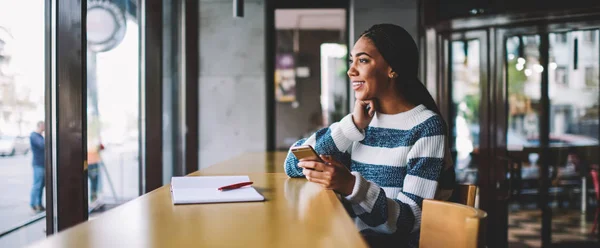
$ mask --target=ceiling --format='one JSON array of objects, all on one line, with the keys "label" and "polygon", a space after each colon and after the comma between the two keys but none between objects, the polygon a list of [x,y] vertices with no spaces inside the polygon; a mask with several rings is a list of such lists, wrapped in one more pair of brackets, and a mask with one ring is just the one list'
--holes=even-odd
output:
[{"label": "ceiling", "polygon": [[345,9],[277,9],[275,12],[275,23],[276,29],[298,29],[321,30],[346,30],[346,14]]}]

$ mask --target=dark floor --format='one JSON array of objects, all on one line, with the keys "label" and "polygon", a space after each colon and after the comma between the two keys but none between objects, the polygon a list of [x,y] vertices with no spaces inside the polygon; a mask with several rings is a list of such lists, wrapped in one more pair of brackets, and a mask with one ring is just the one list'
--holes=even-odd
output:
[{"label": "dark floor", "polygon": [[[597,235],[590,234],[593,224],[593,218],[594,210],[588,210],[587,214],[582,215],[580,211],[575,209],[553,209],[552,226],[552,239],[553,247],[600,247],[600,242],[597,242]],[[509,247],[519,248],[520,247],[541,247],[541,210],[535,209],[531,210],[514,210],[509,213]]]}]

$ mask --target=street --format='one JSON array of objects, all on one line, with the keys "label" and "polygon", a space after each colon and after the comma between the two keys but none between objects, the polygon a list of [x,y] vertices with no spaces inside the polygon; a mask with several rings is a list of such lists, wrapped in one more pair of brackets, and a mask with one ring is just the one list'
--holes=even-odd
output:
[{"label": "street", "polygon": [[[31,161],[31,153],[25,155],[5,156],[0,158],[0,233],[21,224],[35,216],[29,205],[33,176]],[[114,147],[107,147],[102,151],[101,156],[106,169],[100,168],[100,191],[99,202],[111,204],[124,202],[138,196],[138,169],[137,150],[133,144]],[[0,239],[0,247],[11,247],[25,245],[33,241],[44,238],[45,234],[45,220],[43,219],[34,224]],[[45,203],[45,193],[42,197],[42,202]],[[20,236],[19,238],[10,237],[15,235]],[[26,232],[26,236],[18,233]]]}]

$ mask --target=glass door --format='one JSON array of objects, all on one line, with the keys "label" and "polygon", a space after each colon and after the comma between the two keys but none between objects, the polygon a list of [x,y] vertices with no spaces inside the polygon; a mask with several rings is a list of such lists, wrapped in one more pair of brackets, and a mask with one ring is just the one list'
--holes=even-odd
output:
[{"label": "glass door", "polygon": [[479,152],[480,122],[480,110],[482,94],[481,75],[480,63],[481,65],[480,51],[481,42],[478,38],[468,40],[455,40],[451,42],[451,96],[451,103],[450,107],[452,132],[452,149],[454,157],[457,181],[460,183],[477,184],[477,173],[478,164],[475,158]]},{"label": "glass door", "polygon": [[503,36],[504,66],[506,87],[505,131],[506,153],[512,162],[515,171],[506,175],[511,181],[510,199],[508,203],[508,241],[510,247],[540,247],[555,244],[574,246],[587,244],[595,240],[591,233],[595,208],[598,202],[591,189],[593,182],[589,171],[598,169],[599,107],[599,77],[598,73],[600,48],[597,29],[541,33],[511,33]]},{"label": "glass door", "polygon": [[488,78],[487,31],[472,31],[451,34],[444,42],[447,53],[447,62],[448,68],[446,80],[448,86],[440,85],[444,99],[450,99],[443,102],[448,105],[440,104],[443,114],[448,121],[451,137],[451,149],[455,166],[457,183],[466,184],[474,184],[485,190],[487,182],[486,177],[480,179],[479,175],[487,174],[488,168],[479,162],[484,157],[488,156],[487,144],[489,135],[481,135],[488,132],[489,117],[487,109],[488,89]]}]

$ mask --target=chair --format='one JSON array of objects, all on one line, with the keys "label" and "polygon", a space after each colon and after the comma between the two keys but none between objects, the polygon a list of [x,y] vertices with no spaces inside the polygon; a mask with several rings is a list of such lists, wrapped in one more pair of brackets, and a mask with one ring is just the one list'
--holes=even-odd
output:
[{"label": "chair", "polygon": [[458,184],[455,188],[455,197],[452,202],[454,202],[472,207],[474,207],[476,198],[477,186],[472,184]]},{"label": "chair", "polygon": [[594,169],[593,168],[590,172],[594,186],[597,205],[595,213],[594,222],[594,224],[591,231],[591,234],[594,234],[598,225],[598,217],[600,210],[600,185],[598,171]]},{"label": "chair", "polygon": [[485,225],[484,221],[487,216],[487,212],[468,206],[449,202],[426,199],[423,202],[423,210],[422,210],[419,247],[425,248],[434,247],[456,247],[467,248],[484,247],[485,243]]},{"label": "chair", "polygon": [[475,207],[475,196],[477,196],[477,185],[471,184],[459,184],[456,189],[458,194],[458,199],[457,203],[463,204],[468,206],[471,207]]}]

